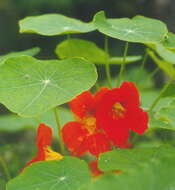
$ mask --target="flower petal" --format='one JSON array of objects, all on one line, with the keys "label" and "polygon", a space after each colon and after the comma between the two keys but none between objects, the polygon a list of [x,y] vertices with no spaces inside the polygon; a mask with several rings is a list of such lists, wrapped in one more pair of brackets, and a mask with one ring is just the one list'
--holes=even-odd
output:
[{"label": "flower petal", "polygon": [[111,150],[111,146],[109,140],[105,134],[103,133],[99,133],[101,132],[94,134],[87,137],[86,142],[87,147],[89,152],[94,155],[97,156],[99,156],[99,154],[107,151]]},{"label": "flower petal", "polygon": [[126,120],[128,120],[128,125],[130,129],[139,134],[143,134],[144,133],[147,128],[148,130],[148,122],[149,118],[148,113],[143,111],[143,109],[139,108],[132,108],[134,109],[128,110],[128,114],[126,114]]},{"label": "flower petal", "polygon": [[86,91],[77,96],[70,102],[69,101],[69,105],[71,109],[71,110],[73,113],[81,118],[82,118],[90,114],[94,114],[94,105],[95,103],[94,98],[90,91]]},{"label": "flower petal", "polygon": [[45,147],[50,146],[52,138],[52,129],[43,123],[41,123],[38,128],[37,137],[36,139],[36,143],[38,147],[38,149],[43,149],[43,147]]},{"label": "flower petal", "polygon": [[132,106],[136,107],[140,105],[140,102],[139,93],[134,83],[132,82],[128,82],[124,81],[120,87],[120,96],[121,96],[123,100],[124,106],[129,107],[134,107]]},{"label": "flower petal", "polygon": [[74,155],[80,156],[86,152],[87,152],[87,148],[85,144],[84,145],[84,140],[85,140],[88,133],[88,131],[86,129],[82,128],[82,124],[77,122],[69,122],[65,124],[62,129],[62,134],[63,140],[66,145],[68,148],[72,153]]}]

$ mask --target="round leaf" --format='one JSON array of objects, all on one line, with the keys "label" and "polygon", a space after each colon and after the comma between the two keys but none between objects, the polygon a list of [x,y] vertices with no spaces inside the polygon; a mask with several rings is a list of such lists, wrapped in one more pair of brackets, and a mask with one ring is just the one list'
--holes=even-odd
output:
[{"label": "round leaf", "polygon": [[60,59],[70,58],[73,57],[82,57],[86,59],[95,63],[104,63],[108,60],[109,56],[108,55],[104,50],[99,48],[96,44],[92,42],[87,40],[77,39],[70,39],[66,40],[57,45],[55,52]]},{"label": "round leaf", "polygon": [[169,146],[163,146],[156,148],[157,147],[149,148],[144,148],[124,149],[119,149],[101,154],[99,161],[99,166],[102,171],[107,171],[118,170],[129,171],[130,169],[137,168],[143,164],[149,162],[150,160],[154,160],[159,159],[163,157],[167,157],[174,156],[175,158],[175,150],[173,147]]},{"label": "round leaf", "polygon": [[175,34],[170,32],[169,32],[167,36],[163,42],[161,43],[165,46],[164,47],[168,48],[172,50],[175,50]]},{"label": "round leaf", "polygon": [[25,55],[33,56],[37,55],[40,51],[40,48],[36,47],[35,48],[29,49],[23,51],[15,52],[11,52],[5,55],[1,55],[0,58],[0,65],[5,63],[6,60],[12,57],[20,56]]},{"label": "round leaf", "polygon": [[94,17],[94,22],[98,30],[102,33],[108,36],[122,40],[130,42],[149,43],[154,43],[162,41],[167,34],[168,32],[166,25],[162,22],[158,20],[145,17],[141,16],[136,16],[131,19],[127,18],[106,19],[103,11],[99,11]]},{"label": "round leaf", "polygon": [[97,77],[96,69],[94,65],[85,60],[78,58],[69,59],[61,61],[55,60],[47,60],[43,61],[27,56],[21,56],[8,59],[5,64],[1,66],[0,73],[0,102],[6,106],[10,111],[17,113],[22,116],[28,116],[30,117],[38,115],[58,105],[60,105],[69,101],[78,94],[85,90],[87,90],[95,84]]},{"label": "round leaf", "polygon": [[72,18],[70,18],[60,14],[44,14],[46,15],[37,16],[33,16],[27,17],[19,21],[20,31],[20,33],[34,33],[46,36],[51,36],[63,34],[74,33],[83,33],[90,32],[96,29],[95,28],[93,24],[94,23],[85,23],[79,20]]},{"label": "round leaf", "polygon": [[89,171],[86,163],[76,158],[75,158],[66,157],[59,161],[48,161],[35,163],[28,167],[17,177],[11,180],[7,185],[7,189],[10,190],[64,190],[77,190],[90,181],[90,173]]}]

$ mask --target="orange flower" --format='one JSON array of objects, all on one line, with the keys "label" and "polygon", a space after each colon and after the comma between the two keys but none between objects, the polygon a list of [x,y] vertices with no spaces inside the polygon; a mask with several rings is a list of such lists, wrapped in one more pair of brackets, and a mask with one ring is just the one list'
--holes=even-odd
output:
[{"label": "orange flower", "polygon": [[36,155],[32,160],[28,162],[26,166],[28,166],[34,162],[40,161],[59,160],[63,158],[64,157],[60,154],[56,152],[52,151],[52,150],[49,146],[51,145],[52,135],[52,129],[44,124],[45,123],[41,123],[38,128],[37,136],[36,140],[36,144],[38,149],[38,151]]}]

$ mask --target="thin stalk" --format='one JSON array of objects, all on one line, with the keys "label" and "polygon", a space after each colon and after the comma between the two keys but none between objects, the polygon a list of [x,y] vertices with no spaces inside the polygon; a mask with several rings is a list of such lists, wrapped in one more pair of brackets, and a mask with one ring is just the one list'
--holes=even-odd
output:
[{"label": "thin stalk", "polygon": [[97,92],[99,90],[100,86],[98,82],[96,82],[94,86],[95,86]]},{"label": "thin stalk", "polygon": [[58,109],[56,108],[54,108],[54,112],[55,118],[57,125],[59,139],[60,149],[61,153],[64,154],[64,145],[62,137],[61,124],[60,123]]},{"label": "thin stalk", "polygon": [[148,78],[151,78],[159,71],[159,67],[157,67],[149,74]]},{"label": "thin stalk", "polygon": [[[112,87],[112,83],[110,70],[109,57],[108,57],[106,61],[105,68],[107,79],[108,84],[111,89]],[[104,44],[104,48],[105,52],[109,55],[109,51],[108,38],[109,37],[105,36]]]},{"label": "thin stalk", "polygon": [[146,61],[147,61],[148,55],[148,51],[146,49],[144,56],[142,60],[141,67],[140,66],[141,70],[144,69]]},{"label": "thin stalk", "polygon": [[164,86],[157,98],[156,98],[150,107],[148,111],[150,111],[148,112],[152,111],[159,101],[164,93],[172,82],[173,82],[174,78],[173,76]]},{"label": "thin stalk", "polygon": [[125,68],[126,58],[128,50],[129,43],[127,41],[125,44],[124,50],[123,61],[120,68],[119,76],[117,86],[119,86],[122,79]]},{"label": "thin stalk", "polygon": [[3,168],[3,169],[8,181],[11,179],[10,173],[6,162],[3,158],[3,157],[0,156],[0,162]]}]

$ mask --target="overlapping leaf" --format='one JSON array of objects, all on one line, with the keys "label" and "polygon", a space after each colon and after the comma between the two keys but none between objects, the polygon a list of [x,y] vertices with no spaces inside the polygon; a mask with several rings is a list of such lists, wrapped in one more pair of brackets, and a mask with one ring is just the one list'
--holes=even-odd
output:
[{"label": "overlapping leaf", "polygon": [[0,73],[0,102],[4,104],[11,111],[23,116],[35,116],[45,112],[50,109],[58,105],[60,105],[69,101],[75,96],[83,91],[88,89],[93,86],[96,81],[97,77],[95,66],[89,62],[85,60],[78,58],[69,59],[61,61],[55,60],[47,60],[43,61],[27,56],[21,56],[8,59],[5,64],[1,66]]},{"label": "overlapping leaf", "polygon": [[145,17],[141,16],[136,16],[131,19],[127,18],[124,18],[106,19],[103,11],[99,11],[94,17],[94,22],[98,30],[102,33],[108,36],[122,40],[130,42],[149,43],[156,43],[162,41],[167,34],[168,32],[166,25],[162,22],[158,20]]},{"label": "overlapping leaf", "polygon": [[4,63],[8,58],[19,56],[26,55],[33,56],[37,55],[40,51],[40,48],[36,47],[34,48],[22,51],[16,52],[11,52],[5,55],[1,55],[0,58],[0,65]]},{"label": "overlapping leaf", "polygon": [[66,157],[59,161],[50,161],[40,162],[33,164],[29,167],[26,168],[20,175],[9,182],[7,186],[7,190],[58,190],[56,189],[63,190],[77,190],[90,181],[90,173],[86,163],[76,158],[74,158]]},{"label": "overlapping leaf", "polygon": [[95,28],[93,24],[94,23],[85,23],[79,20],[67,17],[63,15],[59,14],[44,14],[46,15],[37,16],[33,16],[27,17],[19,21],[20,31],[20,33],[34,33],[42,35],[49,36],[64,34],[73,33],[83,33],[90,32],[96,29]]},{"label": "overlapping leaf", "polygon": [[[87,40],[77,39],[69,39],[67,40],[66,40],[57,45],[55,52],[60,59],[62,59],[74,57],[82,57],[97,64],[106,64],[107,60],[109,63],[110,64],[119,64],[123,63],[123,57],[115,57],[109,58],[109,56],[103,49],[99,48],[96,44],[92,42]],[[126,59],[126,63],[130,63],[135,62],[141,59],[143,57],[141,56],[127,56]]]},{"label": "overlapping leaf", "polygon": [[133,171],[121,174],[106,174],[100,177],[93,181],[92,182],[88,187],[83,189],[84,190],[108,190],[106,189],[115,190],[121,190],[119,189],[126,190],[153,190],[157,189],[162,190],[174,190],[175,188],[175,182],[174,177],[175,179],[174,161],[174,157],[172,158],[168,158],[158,161],[147,164],[146,164],[141,168],[134,170]]},{"label": "overlapping leaf", "polygon": [[170,32],[169,32],[167,36],[163,42],[162,43],[164,46],[165,47],[172,50],[175,50],[175,34]]},{"label": "overlapping leaf", "polygon": [[143,148],[123,149],[118,149],[108,152],[101,154],[99,161],[99,166],[102,171],[111,171],[116,170],[129,171],[129,170],[137,168],[146,163],[150,162],[150,160],[155,160],[159,159],[163,157],[170,157],[174,155],[175,158],[175,149],[172,147],[167,145],[167,146],[156,147],[150,148]]}]

